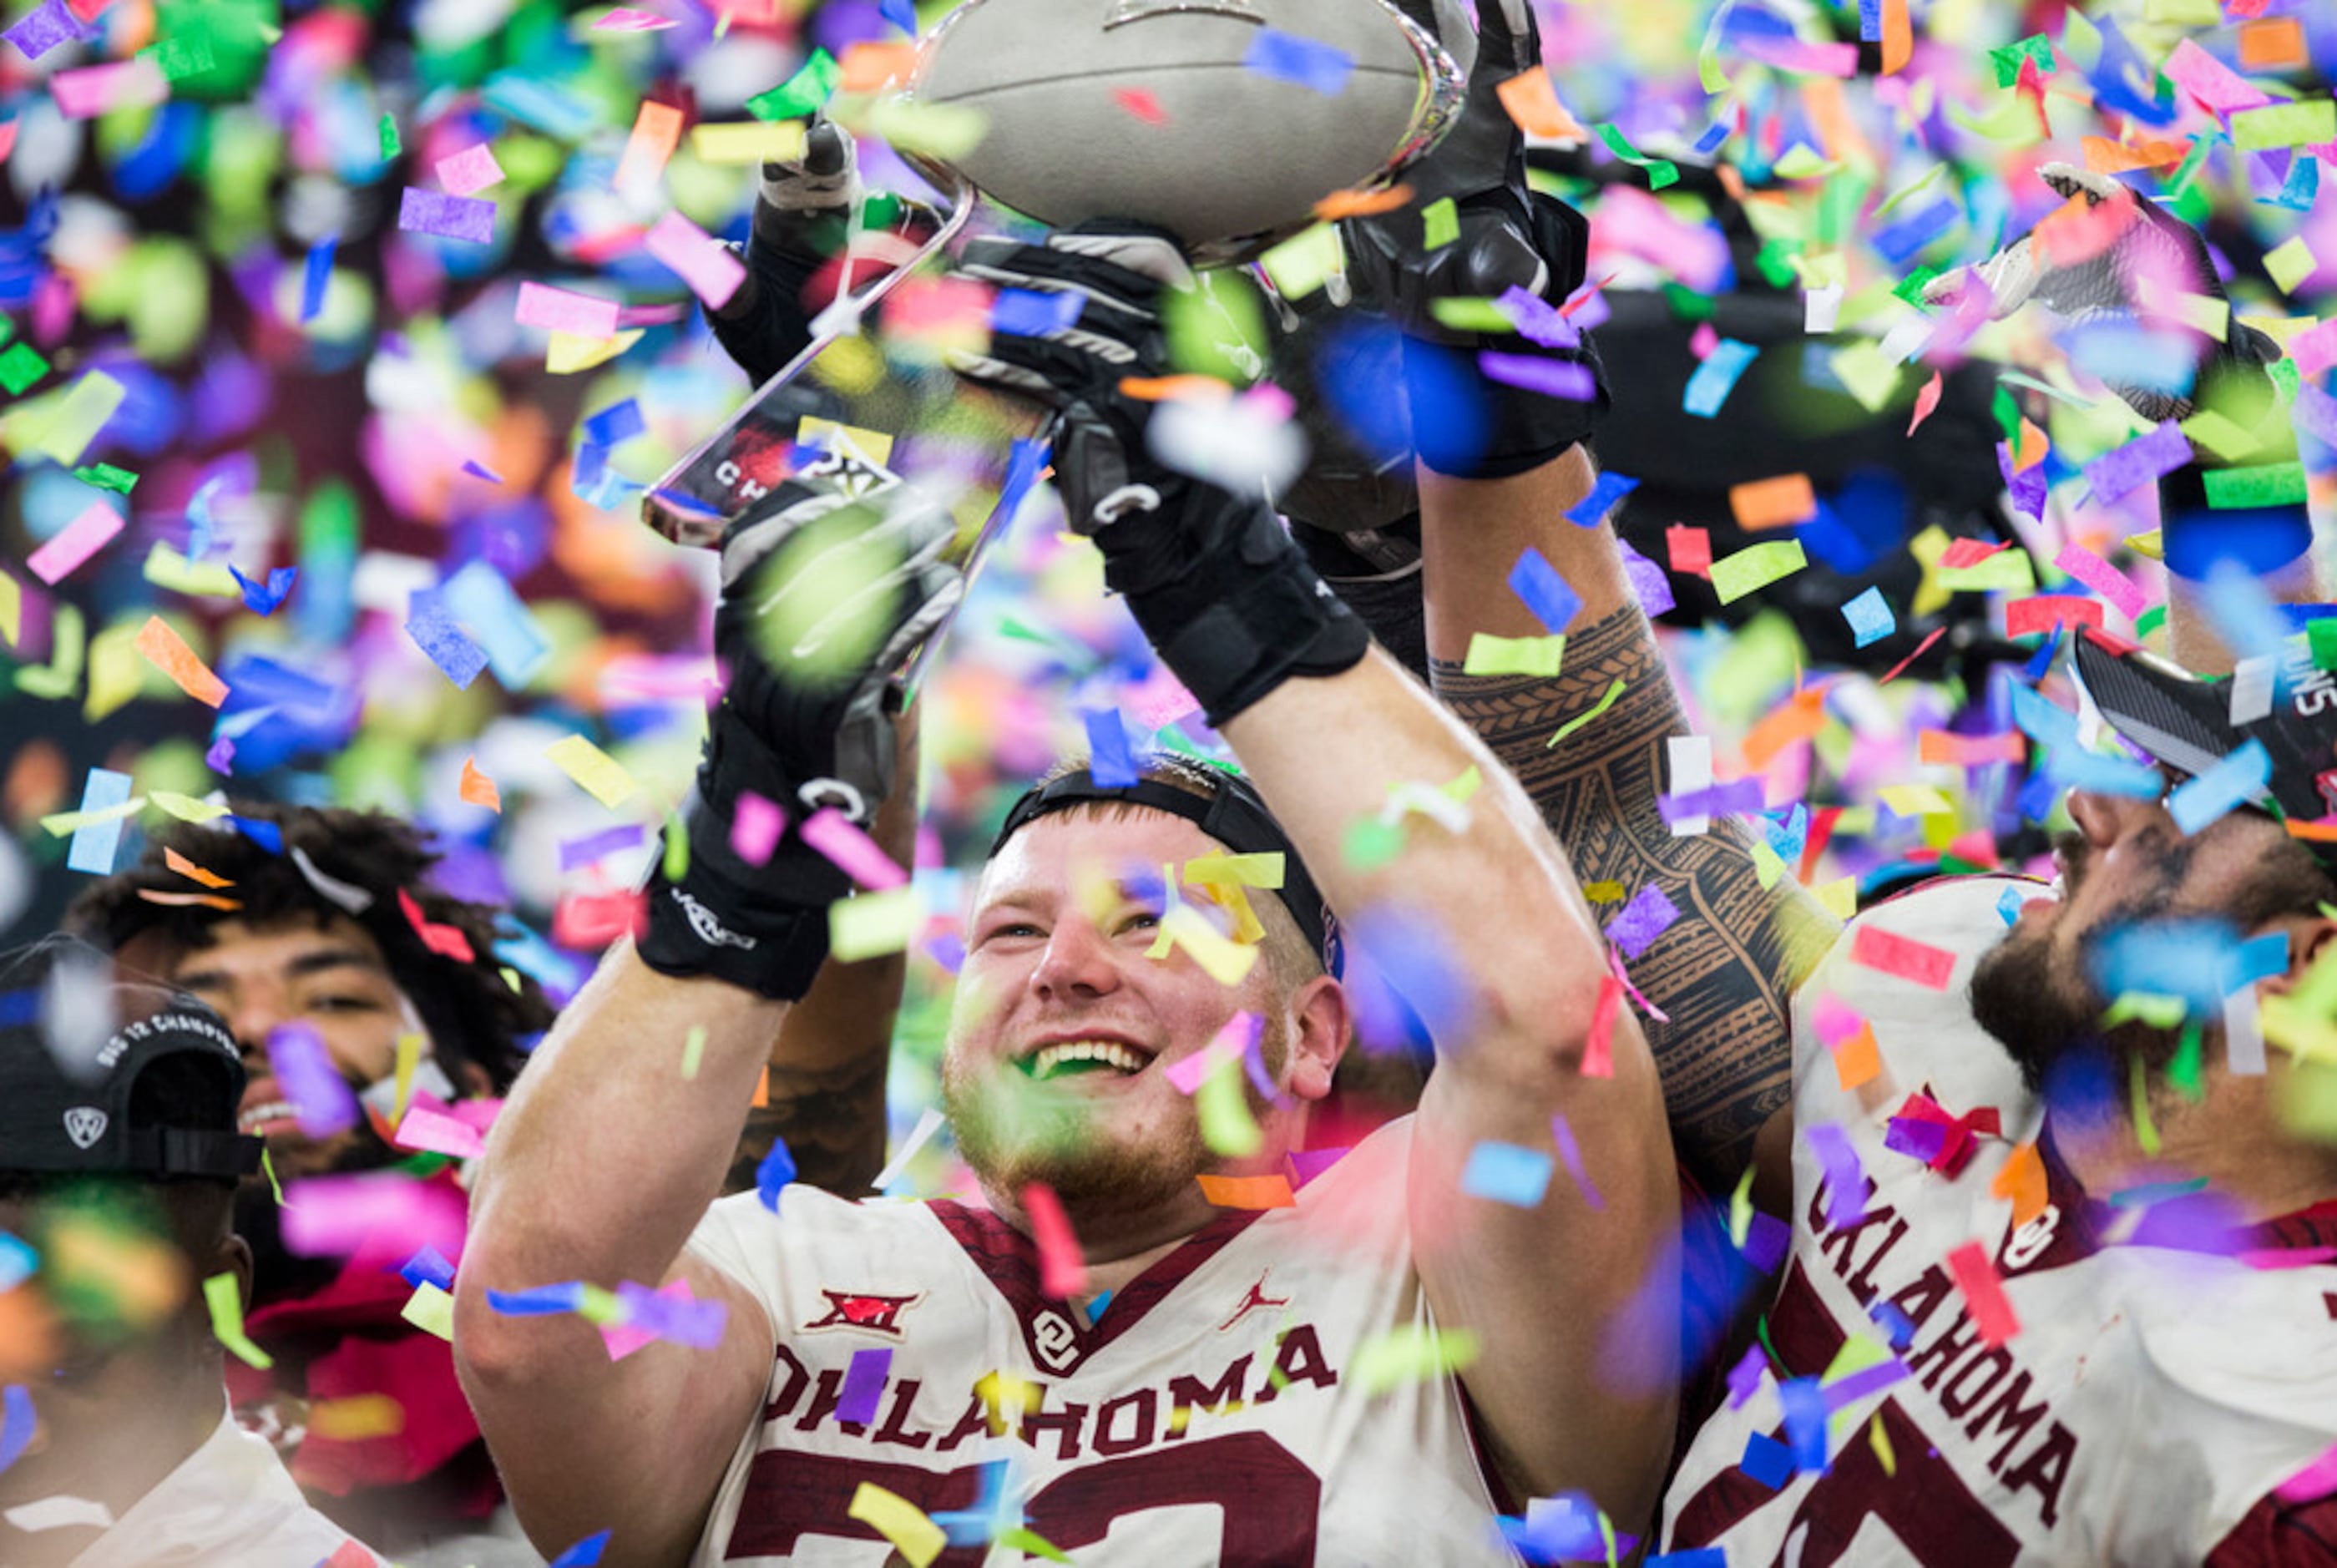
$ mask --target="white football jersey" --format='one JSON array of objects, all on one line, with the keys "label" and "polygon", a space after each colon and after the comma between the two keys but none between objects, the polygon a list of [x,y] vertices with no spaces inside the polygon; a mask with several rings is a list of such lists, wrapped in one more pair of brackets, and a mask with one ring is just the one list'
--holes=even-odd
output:
[{"label": "white football jersey", "polygon": [[[1973,965],[2006,931],[1996,904],[2011,881],[1992,877],[1939,882],[1860,916],[1795,997],[1794,1034],[1795,1208],[1791,1257],[1766,1324],[1775,1359],[1751,1397],[1717,1412],[1699,1431],[1665,1500],[1667,1549],[1722,1548],[1729,1568],[1843,1563],[1981,1568],[2009,1564],[2181,1565],[2322,1562],[2329,1515],[2273,1508],[2266,1494],[2337,1444],[2337,1272],[2325,1248],[2243,1259],[2106,1241],[2121,1223],[2049,1160],[2046,1209],[2016,1230],[2010,1199],[1990,1191],[2017,1143],[2037,1136],[2041,1111],[2001,1047],[1973,1021],[1967,993]],[[1961,1118],[1993,1106],[2002,1123],[1952,1178],[1885,1143],[1913,1091]],[[1776,1444],[1791,1445],[1777,1377],[1835,1378],[1852,1368],[1873,1367],[1827,1420],[1822,1473],[1780,1465]],[[1831,995],[1871,1022],[1883,1064],[1880,1078],[1848,1092],[1812,1024],[1821,999]],[[2001,1279],[2018,1329],[1995,1348],[1984,1341],[1946,1259],[1975,1241]],[[1859,929],[1869,926],[1955,954],[1945,989],[1933,989],[1852,959]],[[1863,1172],[1863,1203],[1838,1206],[1810,1129],[1839,1126]]]},{"label": "white football jersey", "polygon": [[[950,1202],[847,1202],[813,1189],[786,1188],[776,1215],[747,1193],[716,1202],[691,1240],[692,1250],[748,1289],[768,1315],[776,1357],[763,1412],[741,1438],[693,1561],[698,1565],[794,1563],[879,1568],[892,1552],[875,1528],[848,1515],[857,1487],[873,1482],[941,1520],[983,1506],[984,1485],[1003,1477],[1031,1531],[1083,1564],[1240,1565],[1510,1563],[1454,1378],[1406,1377],[1378,1394],[1359,1387],[1357,1357],[1372,1341],[1434,1327],[1413,1259],[1403,1187],[1412,1125],[1407,1118],[1379,1131],[1300,1191],[1295,1209],[1226,1212],[1110,1298],[1094,1320],[1041,1294],[1034,1247],[992,1212]],[[868,1403],[869,1357],[849,1421],[838,1414],[856,1352],[889,1352],[880,1392]],[[936,1559],[945,1568],[983,1563],[988,1548],[972,1532]]]}]

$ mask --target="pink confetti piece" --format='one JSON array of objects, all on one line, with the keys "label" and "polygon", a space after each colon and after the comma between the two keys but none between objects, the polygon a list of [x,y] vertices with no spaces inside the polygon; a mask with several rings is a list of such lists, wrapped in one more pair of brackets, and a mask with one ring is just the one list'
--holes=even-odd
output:
[{"label": "pink confetti piece", "polygon": [[904,887],[909,880],[907,873],[863,831],[835,808],[824,808],[804,821],[798,830],[803,840],[848,875],[863,888],[875,890]]},{"label": "pink confetti piece", "polygon": [[758,867],[767,864],[778,843],[787,819],[785,811],[774,802],[752,791],[743,791],[734,808],[729,843],[733,851],[748,863]]},{"label": "pink confetti piece", "polygon": [[1041,1292],[1053,1300],[1067,1300],[1087,1293],[1088,1275],[1082,1251],[1061,1200],[1046,1183],[1032,1182],[1022,1191],[1022,1202],[1040,1258]]},{"label": "pink confetti piece", "polygon": [[1866,1023],[1863,1017],[1836,996],[1827,994],[1820,997],[1814,1012],[1813,1026],[1820,1041],[1830,1047],[1838,1045],[1857,1034]]},{"label": "pink confetti piece", "polygon": [[649,253],[682,278],[709,309],[719,309],[728,301],[743,281],[745,268],[738,259],[679,211],[670,211],[649,230],[643,244]]},{"label": "pink confetti piece", "polygon": [[2288,345],[2290,353],[2304,377],[2317,377],[2337,362],[2337,318],[2332,318],[2292,338]]},{"label": "pink confetti piece", "polygon": [[2065,545],[2054,560],[2054,566],[2098,593],[2130,622],[2137,621],[2149,603],[2148,596],[2137,583],[2090,550],[2074,543]]},{"label": "pink confetti piece", "polygon": [[589,30],[617,32],[644,32],[662,30],[678,25],[672,19],[643,10],[621,6],[613,8],[592,24]]},{"label": "pink confetti piece", "polygon": [[2275,1494],[2282,1501],[2292,1504],[2308,1503],[2337,1493],[2337,1446],[2333,1446],[2318,1458],[2274,1488]]},{"label": "pink confetti piece", "polygon": [[75,570],[122,531],[126,520],[103,500],[92,502],[86,510],[28,556],[27,566],[45,583],[53,585]]},{"label": "pink confetti piece", "polygon": [[397,1147],[466,1159],[478,1159],[484,1152],[480,1132],[450,1115],[436,1112],[417,1104],[410,1108],[398,1125],[391,1142]]},{"label": "pink confetti piece", "polygon": [[2019,1320],[2000,1279],[1983,1246],[1975,1240],[1955,1249],[1945,1259],[1949,1271],[1965,1298],[1968,1312],[1981,1341],[1993,1349],[2019,1333]]},{"label": "pink confetti piece", "polygon": [[594,338],[610,338],[617,332],[619,308],[615,302],[533,282],[523,282],[513,315],[517,323]]},{"label": "pink confetti piece", "polygon": [[1867,925],[1861,926],[1853,941],[1851,961],[1934,990],[1946,990],[1957,958],[1952,952]]},{"label": "pink confetti piece", "polygon": [[464,1242],[466,1206],[464,1194],[442,1184],[419,1182],[396,1172],[320,1177],[288,1184],[280,1215],[286,1247],[301,1257],[335,1256],[382,1259],[392,1268],[425,1245],[458,1258]]},{"label": "pink confetti piece", "polygon": [[506,176],[490,144],[481,142],[439,161],[435,167],[436,175],[447,192],[455,197],[468,197],[502,181]]},{"label": "pink confetti piece", "polygon": [[142,56],[128,60],[58,73],[50,82],[59,110],[69,119],[86,119],[120,108],[150,107],[167,102],[170,85],[154,57]]},{"label": "pink confetti piece", "polygon": [[1197,1093],[1203,1081],[1226,1062],[1246,1057],[1259,1037],[1262,1021],[1256,1014],[1243,1013],[1237,1014],[1205,1048],[1169,1064],[1164,1071],[1174,1087],[1188,1096]]}]

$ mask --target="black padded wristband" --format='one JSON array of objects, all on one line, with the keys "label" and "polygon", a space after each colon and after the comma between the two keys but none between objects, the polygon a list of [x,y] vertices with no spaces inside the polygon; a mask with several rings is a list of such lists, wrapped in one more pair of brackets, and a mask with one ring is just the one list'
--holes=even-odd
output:
[{"label": "black padded wristband", "polygon": [[689,843],[689,865],[678,883],[665,877],[661,856],[645,887],[647,926],[635,948],[649,966],[671,975],[710,975],[777,1000],[798,1001],[807,991],[827,955],[829,933],[828,904],[848,894],[851,883],[842,871],[790,836],[763,867],[748,867],[729,848],[729,824],[695,796],[681,813]]}]

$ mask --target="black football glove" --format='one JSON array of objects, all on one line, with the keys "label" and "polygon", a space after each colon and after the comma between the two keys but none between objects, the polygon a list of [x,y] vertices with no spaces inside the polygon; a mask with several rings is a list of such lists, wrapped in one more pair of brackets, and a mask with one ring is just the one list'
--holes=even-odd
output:
[{"label": "black football glove", "polygon": [[[673,975],[710,975],[778,999],[797,1000],[808,988],[827,950],[827,905],[850,891],[847,876],[797,837],[796,824],[826,806],[865,827],[894,783],[898,671],[910,653],[948,617],[963,592],[961,572],[944,557],[956,533],[947,510],[902,485],[857,499],[793,478],[728,526],[721,540],[722,593],[715,619],[715,648],[727,687],[712,715],[695,792],[682,811],[689,864],[677,879],[654,867],[647,887],[648,924],[638,951],[653,968]],[[789,828],[766,865],[749,864],[731,845],[740,799],[751,790],[787,813]]]},{"label": "black football glove", "polygon": [[[1599,360],[1589,339],[1556,316],[1555,309],[1586,279],[1589,223],[1566,202],[1528,188],[1524,139],[1497,95],[1501,83],[1540,64],[1539,28],[1526,0],[1478,0],[1479,32],[1464,109],[1452,132],[1404,177],[1414,197],[1403,209],[1342,222],[1348,275],[1358,301],[1388,315],[1405,333],[1403,356],[1415,448],[1430,469],[1462,477],[1505,476],[1540,466],[1590,436],[1609,403]],[[1515,290],[1532,301],[1520,331],[1457,328],[1438,309],[1449,300],[1498,300]],[[1458,236],[1433,249],[1426,244],[1426,211],[1448,199],[1453,203]],[[1496,378],[1482,356],[1508,356],[1512,372],[1566,387],[1560,394]]]},{"label": "black football glove", "polygon": [[1036,334],[993,332],[986,354],[953,353],[951,365],[968,381],[1032,400],[1051,411],[1055,479],[1073,530],[1094,538],[1104,556],[1107,584],[1121,594],[1161,659],[1199,701],[1209,722],[1219,726],[1294,675],[1331,675],[1359,662],[1370,642],[1367,632],[1306,563],[1262,495],[1242,496],[1167,467],[1147,450],[1146,431],[1154,406],[1122,390],[1125,380],[1159,377],[1169,368],[1159,309],[1165,289],[1191,286],[1189,268],[1172,237],[1096,222],[1028,246],[992,239],[967,247],[964,271],[998,287],[1082,299],[1077,319]]}]

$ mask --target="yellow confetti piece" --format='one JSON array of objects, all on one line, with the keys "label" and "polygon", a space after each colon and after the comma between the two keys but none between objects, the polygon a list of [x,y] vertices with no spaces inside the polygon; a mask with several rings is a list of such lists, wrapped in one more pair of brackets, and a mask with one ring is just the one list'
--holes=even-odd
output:
[{"label": "yellow confetti piece", "polygon": [[1344,269],[1344,253],[1336,226],[1318,223],[1264,252],[1258,260],[1280,294],[1288,299],[1303,298],[1324,287],[1328,279]]},{"label": "yellow confetti piece", "polygon": [[868,1482],[858,1485],[847,1512],[851,1519],[868,1524],[886,1539],[913,1568],[927,1568],[947,1544],[946,1534],[920,1509],[899,1495]]},{"label": "yellow confetti piece", "polygon": [[415,1073],[417,1070],[425,1041],[419,1033],[402,1033],[396,1038],[395,1045],[395,1090],[393,1109],[389,1120],[393,1126],[402,1122],[410,1099]]},{"label": "yellow confetti piece", "polygon": [[141,797],[112,806],[90,810],[52,814],[40,818],[42,828],[54,837],[66,837],[83,828],[126,818],[135,815],[148,803],[148,798]]},{"label": "yellow confetti piece", "polygon": [[1855,915],[1857,905],[1857,886],[1855,877],[1846,877],[1821,886],[1813,890],[1821,906],[1839,920],[1847,921]]},{"label": "yellow confetti piece", "polygon": [[308,1430],[310,1435],[337,1441],[356,1441],[397,1434],[404,1429],[404,1407],[397,1400],[385,1394],[368,1394],[312,1402],[308,1410]]},{"label": "yellow confetti piece", "polygon": [[2319,260],[2302,235],[2296,235],[2264,254],[2264,262],[2267,272],[2283,292],[2293,294],[2300,284],[2318,268]]},{"label": "yellow confetti piece", "polygon": [[1752,843],[1751,849],[1755,867],[1757,882],[1765,889],[1771,888],[1788,870],[1786,864],[1764,839],[1756,838]]},{"label": "yellow confetti piece", "polygon": [[1233,885],[1273,890],[1283,887],[1286,870],[1285,855],[1280,852],[1263,852],[1236,855],[1217,851],[1185,861],[1181,869],[1181,880],[1190,886]]},{"label": "yellow confetti piece", "polygon": [[1869,1429],[1869,1444],[1886,1477],[1895,1477],[1895,1455],[1884,1426],[1881,1409],[1877,1409],[1872,1416]]},{"label": "yellow confetti piece", "polygon": [[895,439],[891,434],[814,416],[805,416],[798,425],[797,441],[801,445],[816,446],[836,456],[856,456],[881,467],[889,462]]},{"label": "yellow confetti piece", "polygon": [[1472,634],[1464,662],[1463,673],[1474,676],[1519,675],[1552,678],[1561,671],[1565,642],[1563,635],[1523,638],[1511,638],[1481,632]]},{"label": "yellow confetti piece", "polygon": [[601,338],[554,330],[551,331],[546,363],[547,373],[557,375],[573,374],[596,368],[628,350],[645,335],[641,329],[622,330],[613,337]]},{"label": "yellow confetti piece", "polygon": [[1625,896],[1623,883],[1612,880],[1600,880],[1581,884],[1581,889],[1587,900],[1594,904],[1620,903]]},{"label": "yellow confetti piece", "polygon": [[126,624],[110,626],[91,640],[88,651],[88,682],[84,706],[84,718],[93,722],[116,710],[138,695],[144,682],[136,630]]},{"label": "yellow confetti piece", "polygon": [[144,580],[168,591],[194,595],[235,599],[240,597],[240,589],[228,568],[217,564],[195,564],[165,544],[157,543],[151,550],[143,568]]},{"label": "yellow confetti piece", "polygon": [[453,1298],[436,1285],[426,1280],[420,1284],[401,1310],[401,1318],[423,1330],[451,1343],[453,1337]]},{"label": "yellow confetti piece", "polygon": [[1611,682],[1606,692],[1591,709],[1561,725],[1546,744],[1546,749],[1556,746],[1559,742],[1604,714],[1619,698],[1627,688],[1627,681],[1619,678]]},{"label": "yellow confetti piece", "polygon": [[1188,905],[1179,904],[1164,914],[1159,927],[1162,936],[1183,951],[1220,985],[1231,986],[1241,983],[1255,965],[1261,950],[1255,946],[1244,946],[1219,933],[1199,912]]},{"label": "yellow confetti piece", "polygon": [[2154,529],[2146,532],[2128,536],[2124,541],[2125,546],[2136,554],[2155,562],[2163,561],[2163,534],[2161,530]]},{"label": "yellow confetti piece", "polygon": [[2228,301],[2164,286],[2145,273],[2139,279],[2138,292],[2146,315],[2153,313],[2189,327],[2218,341],[2226,341],[2232,311]]},{"label": "yellow confetti piece", "polygon": [[798,160],[803,156],[807,134],[804,121],[768,122],[752,121],[742,122],[699,124],[690,133],[691,152],[703,162],[737,165]]},{"label": "yellow confetti piece", "polygon": [[982,111],[961,104],[915,102],[901,97],[888,97],[874,103],[861,121],[866,131],[898,149],[922,152],[946,162],[959,161],[981,142],[987,131],[987,116]]},{"label": "yellow confetti piece", "polygon": [[2036,589],[2033,564],[2027,551],[2018,547],[2000,551],[1969,567],[1940,567],[1937,579],[1942,588],[1951,591],[1995,591],[2029,593]]},{"label": "yellow confetti piece", "polygon": [[2205,409],[2182,421],[2179,427],[2194,445],[2227,462],[2236,462],[2256,452],[2262,445],[2259,437],[2215,409]]},{"label": "yellow confetti piece", "polygon": [[1251,1113],[1243,1092],[1247,1073],[1239,1057],[1224,1058],[1205,1076],[1194,1097],[1198,1124],[1205,1144],[1215,1153],[1230,1158],[1242,1158],[1257,1152],[1263,1144],[1263,1134]]},{"label": "yellow confetti piece", "polygon": [[546,748],[543,755],[562,769],[576,784],[609,808],[613,808],[636,791],[638,786],[624,767],[584,736],[570,735]]},{"label": "yellow confetti piece", "polygon": [[1479,1337],[1472,1329],[1458,1328],[1442,1332],[1423,1326],[1408,1325],[1389,1330],[1358,1347],[1350,1362],[1349,1379],[1366,1395],[1383,1394],[1403,1385],[1462,1371],[1473,1363],[1481,1350]]},{"label": "yellow confetti piece", "polygon": [[844,963],[904,951],[914,937],[923,912],[913,886],[864,893],[830,904],[830,956]]},{"label": "yellow confetti piece", "polygon": [[1916,784],[1897,784],[1883,787],[1876,791],[1879,798],[1896,814],[1902,817],[1915,818],[1954,813],[1954,804],[1936,788]]},{"label": "yellow confetti piece", "polygon": [[0,425],[0,438],[19,454],[43,454],[68,468],[79,464],[87,446],[124,400],[126,389],[121,382],[102,371],[93,369],[65,390],[18,405]]},{"label": "yellow confetti piece", "polygon": [[179,820],[196,823],[210,821],[230,814],[226,804],[205,801],[179,792],[157,789],[148,799],[153,806]]},{"label": "yellow confetti piece", "polygon": [[22,628],[22,586],[12,577],[0,573],[0,640],[13,647],[20,641]]},{"label": "yellow confetti piece", "polygon": [[1873,342],[1863,338],[1834,351],[1830,358],[1831,367],[1846,389],[1869,413],[1880,413],[1896,393],[1901,378],[1901,366]]},{"label": "yellow confetti piece", "polygon": [[1799,540],[1769,540],[1746,547],[1711,564],[1710,579],[1719,602],[1725,605],[1807,567],[1807,556]]},{"label": "yellow confetti piece", "polygon": [[240,1283],[234,1274],[224,1272],[206,1278],[202,1287],[215,1337],[222,1347],[256,1369],[271,1369],[274,1358],[249,1340],[244,1329]]}]

